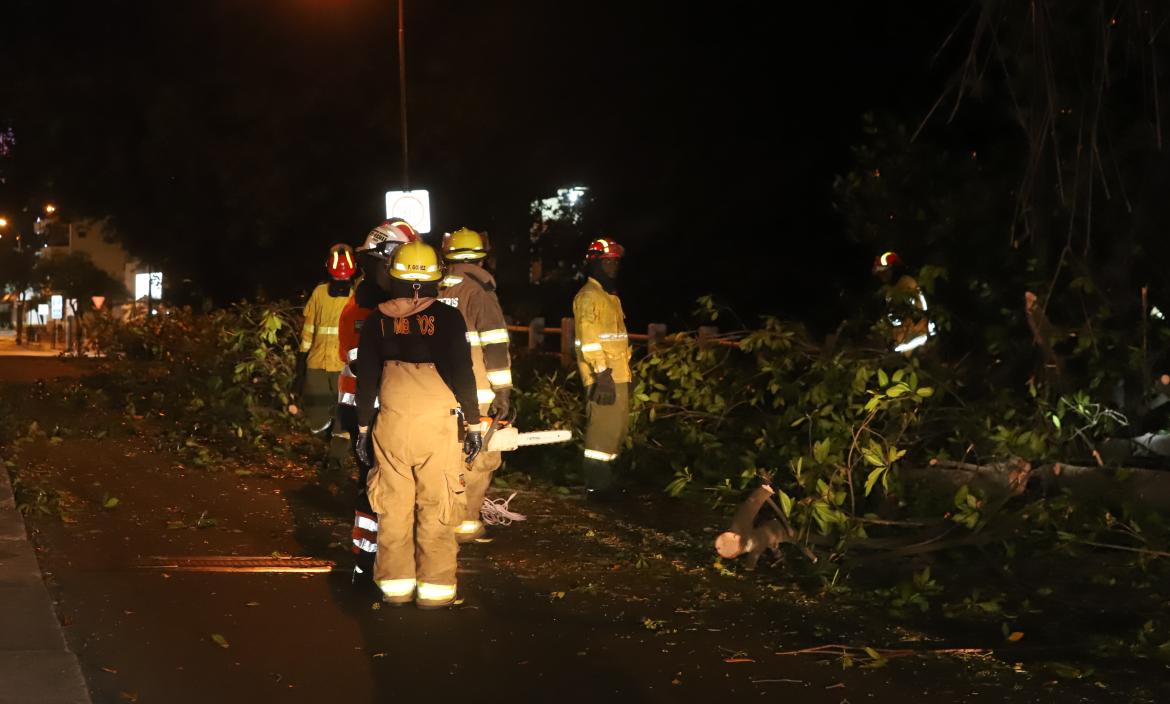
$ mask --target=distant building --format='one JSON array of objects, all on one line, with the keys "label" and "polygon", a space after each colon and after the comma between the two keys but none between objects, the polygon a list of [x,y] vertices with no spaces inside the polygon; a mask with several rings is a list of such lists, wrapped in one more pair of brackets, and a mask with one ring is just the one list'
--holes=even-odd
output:
[{"label": "distant building", "polygon": [[49,257],[77,252],[86,254],[97,267],[124,284],[128,292],[135,293],[136,275],[147,273],[147,268],[138,260],[130,255],[118,240],[109,219],[88,218],[65,223],[55,219],[41,220],[37,223],[36,230],[44,239],[43,256]]}]

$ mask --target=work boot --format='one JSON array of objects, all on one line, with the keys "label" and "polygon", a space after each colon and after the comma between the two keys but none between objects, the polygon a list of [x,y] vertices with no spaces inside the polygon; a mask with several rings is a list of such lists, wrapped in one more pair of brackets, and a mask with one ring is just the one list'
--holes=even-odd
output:
[{"label": "work boot", "polygon": [[614,480],[611,462],[605,462],[594,459],[584,459],[582,466],[582,472],[587,492],[593,492],[597,491],[604,492],[612,488]]}]

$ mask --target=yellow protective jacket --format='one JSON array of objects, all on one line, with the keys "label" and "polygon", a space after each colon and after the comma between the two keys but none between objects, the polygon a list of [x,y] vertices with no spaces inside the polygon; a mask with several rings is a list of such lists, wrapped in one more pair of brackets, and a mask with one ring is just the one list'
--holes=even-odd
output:
[{"label": "yellow protective jacket", "polygon": [[300,351],[307,354],[307,368],[312,369],[320,369],[332,372],[339,372],[343,366],[338,350],[338,336],[340,315],[350,296],[330,296],[328,284],[320,284],[313,291],[304,309],[304,324],[302,330]]},{"label": "yellow protective jacket", "polygon": [[590,277],[576,295],[573,302],[577,351],[579,368],[583,383],[587,386],[592,384],[594,373],[612,368],[614,383],[625,383],[631,380],[629,361],[631,356],[621,303],[618,296],[606,292],[599,282]]},{"label": "yellow protective jacket", "polygon": [[[458,309],[462,314],[467,326],[467,338],[472,348],[473,360],[477,368],[477,385],[480,395],[481,402],[490,402],[494,389],[511,388],[512,382],[510,367],[509,338],[506,321],[496,293],[496,285],[493,276],[481,266],[464,262],[459,262],[451,265],[447,275],[443,280],[439,300]],[[478,368],[480,362],[483,366],[482,380]],[[487,388],[482,387],[486,380]]]}]

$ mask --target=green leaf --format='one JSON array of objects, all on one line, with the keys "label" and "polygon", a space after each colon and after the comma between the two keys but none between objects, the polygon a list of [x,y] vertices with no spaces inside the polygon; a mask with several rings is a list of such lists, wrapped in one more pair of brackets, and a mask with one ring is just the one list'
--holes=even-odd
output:
[{"label": "green leaf", "polygon": [[112,509],[116,507],[119,503],[119,498],[111,496],[107,496],[103,501],[103,508],[108,509]]},{"label": "green leaf", "polygon": [[793,503],[792,498],[787,493],[782,490],[777,491],[779,503],[783,512],[786,517],[790,516]]},{"label": "green leaf", "polygon": [[876,483],[882,476],[886,469],[885,467],[877,467],[869,472],[866,479],[865,486],[865,495],[868,496],[871,494],[872,490]]},{"label": "green leaf", "polygon": [[211,636],[211,640],[217,645],[222,648],[226,649],[230,647],[229,643],[223,635],[214,632]]},{"label": "green leaf", "polygon": [[870,465],[875,467],[884,468],[887,464],[881,448],[875,444],[871,443],[868,447],[862,448],[861,453],[864,460]]},{"label": "green leaf", "polygon": [[905,384],[899,383],[887,389],[886,394],[891,398],[896,398],[902,396],[910,390]]},{"label": "green leaf", "polygon": [[916,393],[919,397],[926,398],[933,396],[934,391],[932,387],[922,387],[917,389]]},{"label": "green leaf", "polygon": [[877,373],[879,386],[885,388],[889,383],[889,377],[887,373],[883,370],[879,369]]},{"label": "green leaf", "polygon": [[831,448],[831,440],[827,438],[820,441],[814,442],[813,453],[814,460],[819,463],[825,463],[828,458]]}]

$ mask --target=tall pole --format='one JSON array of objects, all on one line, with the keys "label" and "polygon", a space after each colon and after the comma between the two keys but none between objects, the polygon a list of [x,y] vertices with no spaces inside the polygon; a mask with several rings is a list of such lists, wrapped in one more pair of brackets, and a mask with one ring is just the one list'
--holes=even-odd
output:
[{"label": "tall pole", "polygon": [[402,137],[402,152],[403,190],[410,190],[409,181],[409,160],[407,114],[407,90],[405,60],[406,55],[405,50],[404,0],[398,0],[398,37],[399,61],[400,111],[400,117]]}]

